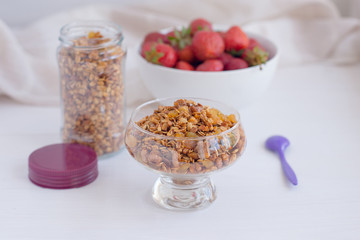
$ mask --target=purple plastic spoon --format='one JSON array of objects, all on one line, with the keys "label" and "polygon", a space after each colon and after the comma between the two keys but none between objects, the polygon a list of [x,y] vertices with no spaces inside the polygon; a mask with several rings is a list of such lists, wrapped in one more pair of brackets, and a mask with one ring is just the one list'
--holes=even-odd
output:
[{"label": "purple plastic spoon", "polygon": [[287,178],[293,185],[297,185],[298,183],[295,173],[286,160],[284,154],[285,149],[289,146],[290,143],[289,140],[282,136],[273,136],[269,138],[268,138],[265,144],[268,149],[274,152],[278,153],[284,173]]}]

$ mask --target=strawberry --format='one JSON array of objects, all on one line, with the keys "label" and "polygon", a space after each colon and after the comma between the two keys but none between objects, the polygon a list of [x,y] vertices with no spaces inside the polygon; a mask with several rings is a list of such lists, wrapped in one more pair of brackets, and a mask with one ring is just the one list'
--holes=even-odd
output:
[{"label": "strawberry", "polygon": [[191,46],[187,45],[189,46],[186,46],[182,49],[177,50],[178,59],[184,61],[191,63],[193,63],[195,59]]},{"label": "strawberry", "polygon": [[260,65],[264,63],[268,60],[269,54],[255,39],[250,39],[250,43],[247,49],[245,49],[241,56],[249,65],[250,66]]},{"label": "strawberry", "polygon": [[198,31],[193,38],[192,43],[192,49],[195,56],[198,60],[203,61],[209,59],[213,59],[218,57],[223,53],[225,48],[224,41],[221,36],[217,33],[216,32],[202,31]]},{"label": "strawberry", "polygon": [[196,68],[196,71],[223,71],[224,67],[223,63],[219,60],[215,59],[211,59],[207,60],[201,64]]},{"label": "strawberry", "polygon": [[145,57],[145,52],[150,50],[153,45],[156,45],[152,42],[145,42],[142,44],[141,51],[141,55],[144,59]]},{"label": "strawberry", "polygon": [[145,36],[144,43],[147,42],[160,42],[164,43],[168,40],[167,39],[166,35],[162,34],[158,32],[153,32],[149,33]]},{"label": "strawberry", "polygon": [[194,20],[190,23],[191,35],[194,35],[197,31],[202,30],[208,31],[212,31],[212,24],[208,21],[202,18],[199,18]]},{"label": "strawberry", "polygon": [[190,33],[190,28],[182,28],[181,32],[175,29],[167,34],[167,38],[170,43],[177,51],[178,56],[179,60],[181,60],[189,62],[193,62],[194,58],[194,55],[192,51],[190,46],[192,43],[192,41]]},{"label": "strawberry", "polygon": [[234,70],[239,69],[246,68],[248,67],[248,63],[244,60],[239,58],[233,58],[226,64],[225,65],[224,70]]},{"label": "strawberry", "polygon": [[236,53],[240,50],[247,48],[249,44],[249,40],[246,34],[242,31],[240,27],[236,26],[233,26],[226,32],[224,37],[225,47],[226,51],[231,53],[232,55],[236,55]]},{"label": "strawberry", "polygon": [[177,56],[176,52],[170,45],[162,43],[152,42],[147,42],[143,44],[141,54],[147,61],[152,63],[157,64],[168,67],[173,67],[175,64],[177,60]]},{"label": "strawberry", "polygon": [[183,61],[178,61],[175,66],[175,68],[179,69],[184,70],[194,71],[194,67],[192,65],[187,62]]},{"label": "strawberry", "polygon": [[232,58],[233,60],[233,56],[231,54],[227,53],[225,53],[225,52],[221,54],[218,59],[224,64],[224,67]]}]

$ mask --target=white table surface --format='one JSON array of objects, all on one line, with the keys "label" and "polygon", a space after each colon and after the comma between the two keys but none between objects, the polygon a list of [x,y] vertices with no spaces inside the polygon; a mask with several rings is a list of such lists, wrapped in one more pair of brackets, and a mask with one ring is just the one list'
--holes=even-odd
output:
[{"label": "white table surface", "polygon": [[[56,108],[21,105],[4,97],[0,97],[0,239],[165,239],[257,239],[327,239],[360,239],[360,63],[336,67],[329,63],[318,63],[279,70],[269,90],[259,101],[240,112],[248,139],[247,148],[242,158],[232,167],[213,176],[218,192],[218,199],[207,209],[191,212],[173,212],[159,208],[151,199],[150,190],[157,176],[139,165],[124,150],[116,156],[99,162],[100,175],[96,181],[89,185],[78,189],[64,190],[54,190],[38,187],[28,180],[27,158],[32,151],[44,145],[60,142],[60,110]],[[287,159],[298,175],[299,185],[294,187],[287,183],[282,173],[280,163],[275,155],[264,149],[264,139],[273,134],[281,134],[290,138],[291,144],[286,153]]]}]

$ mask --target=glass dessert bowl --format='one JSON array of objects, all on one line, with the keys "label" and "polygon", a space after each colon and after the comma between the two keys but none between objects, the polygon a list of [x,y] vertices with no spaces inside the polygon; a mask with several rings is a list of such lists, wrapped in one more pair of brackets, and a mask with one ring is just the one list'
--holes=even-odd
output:
[{"label": "glass dessert bowl", "polygon": [[245,147],[245,135],[240,120],[239,113],[234,109],[221,103],[205,99],[191,98],[182,99],[174,98],[167,98],[147,102],[138,107],[133,113],[126,130],[125,139],[125,145],[132,157],[144,166],[160,175],[153,188],[152,196],[155,202],[164,208],[182,210],[200,208],[210,205],[216,198],[216,192],[215,187],[208,176],[231,165],[241,156]]}]

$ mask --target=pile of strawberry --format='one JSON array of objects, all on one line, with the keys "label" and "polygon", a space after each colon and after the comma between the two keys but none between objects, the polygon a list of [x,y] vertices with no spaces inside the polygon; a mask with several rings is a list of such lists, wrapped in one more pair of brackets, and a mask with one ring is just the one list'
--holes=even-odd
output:
[{"label": "pile of strawberry", "polygon": [[155,32],[147,34],[142,44],[141,55],[149,62],[167,67],[185,70],[208,71],[214,71],[233,70],[245,68],[252,66],[264,64],[268,59],[269,54],[256,40],[248,37],[239,26],[233,26],[225,32],[219,31],[214,31],[211,23],[205,19],[199,18],[192,21],[189,27],[185,27],[181,30],[174,30],[166,34]]}]

